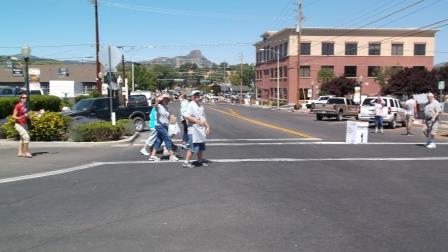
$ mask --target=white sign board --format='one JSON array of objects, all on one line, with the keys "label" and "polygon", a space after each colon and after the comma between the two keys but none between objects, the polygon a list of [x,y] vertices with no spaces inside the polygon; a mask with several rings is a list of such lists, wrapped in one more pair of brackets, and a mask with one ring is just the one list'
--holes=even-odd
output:
[{"label": "white sign board", "polygon": [[346,138],[346,143],[351,144],[366,144],[368,141],[368,129],[369,123],[367,122],[347,121]]},{"label": "white sign board", "polygon": [[[121,62],[122,55],[121,51],[117,47],[111,46],[110,47],[110,68],[115,69],[117,65]],[[99,53],[99,60],[104,67],[106,72],[110,71],[109,70],[109,48],[108,46],[104,46],[100,48]]]},{"label": "white sign board", "polygon": [[438,89],[441,90],[445,89],[445,82],[443,81],[439,81],[438,84]]}]

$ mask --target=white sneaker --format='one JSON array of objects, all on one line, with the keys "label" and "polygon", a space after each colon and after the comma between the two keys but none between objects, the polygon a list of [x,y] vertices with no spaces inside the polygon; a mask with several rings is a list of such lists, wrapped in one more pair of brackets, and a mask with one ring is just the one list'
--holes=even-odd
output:
[{"label": "white sneaker", "polygon": [[170,156],[169,159],[171,161],[177,161],[180,159],[178,157],[174,156]]},{"label": "white sneaker", "polygon": [[435,143],[431,143],[427,145],[426,148],[435,149],[436,148],[436,144]]},{"label": "white sneaker", "polygon": [[141,154],[145,156],[149,156],[150,155],[146,148],[142,148],[140,151]]},{"label": "white sneaker", "polygon": [[150,156],[148,160],[151,161],[161,161],[159,160],[161,159],[156,156],[151,156],[151,158]]},{"label": "white sneaker", "polygon": [[182,167],[187,168],[195,168],[195,165],[191,164],[193,163],[188,162],[184,162],[182,165]]}]

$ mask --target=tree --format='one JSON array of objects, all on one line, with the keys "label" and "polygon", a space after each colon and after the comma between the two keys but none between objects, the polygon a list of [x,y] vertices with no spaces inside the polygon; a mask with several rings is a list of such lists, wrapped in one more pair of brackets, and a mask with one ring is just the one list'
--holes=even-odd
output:
[{"label": "tree", "polygon": [[232,69],[234,69],[233,70],[230,76],[230,81],[232,85],[240,85],[241,80],[242,78],[243,85],[247,86],[251,86],[253,82],[254,84],[255,78],[255,73],[254,66],[252,63],[251,65],[247,64],[243,64],[242,67],[242,75],[241,72],[241,65],[236,65],[228,67]]},{"label": "tree", "polygon": [[375,78],[376,82],[381,86],[379,87],[384,87],[388,82],[390,78],[396,74],[401,71],[401,67],[393,66],[391,67],[382,67],[375,72],[376,77]]},{"label": "tree", "polygon": [[337,96],[344,96],[355,93],[354,92],[355,86],[357,83],[355,79],[350,79],[343,76],[336,78],[322,84],[321,89],[321,93],[324,94],[329,94]]},{"label": "tree", "polygon": [[427,69],[415,68],[407,68],[407,67],[392,76],[387,83],[382,86],[381,91],[383,94],[401,96],[405,95],[409,96],[415,94],[437,91],[437,81],[434,72],[428,71]]},{"label": "tree", "polygon": [[335,78],[334,71],[332,69],[328,68],[322,68],[318,73],[318,81],[323,84]]},{"label": "tree", "polygon": [[147,66],[143,65],[137,65],[135,68],[134,76],[137,89],[144,90],[155,90],[157,87],[157,77],[153,72],[149,70]]}]

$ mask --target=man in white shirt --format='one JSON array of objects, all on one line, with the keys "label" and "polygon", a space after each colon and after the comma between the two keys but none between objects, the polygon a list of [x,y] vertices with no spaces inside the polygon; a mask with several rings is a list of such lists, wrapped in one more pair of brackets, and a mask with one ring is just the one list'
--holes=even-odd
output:
[{"label": "man in white shirt", "polygon": [[436,146],[434,139],[438,129],[439,123],[439,117],[442,112],[441,107],[439,102],[435,99],[434,94],[430,93],[427,94],[428,102],[425,106],[424,111],[424,125],[422,129],[423,133],[427,139],[427,141],[425,147],[432,149],[437,147]]},{"label": "man in white shirt", "polygon": [[414,122],[414,119],[417,118],[417,103],[415,99],[414,99],[412,95],[405,103],[406,113],[406,133],[403,134],[406,135],[411,136],[415,135],[411,132],[411,128]]},{"label": "man in white shirt", "polygon": [[191,92],[191,102],[189,102],[185,116],[188,126],[189,144],[187,152],[185,157],[185,161],[182,166],[186,168],[192,168],[196,166],[191,163],[192,155],[197,152],[198,164],[204,166],[208,166],[208,161],[204,159],[203,154],[205,150],[205,145],[206,137],[210,132],[210,127],[206,118],[204,108],[201,102],[201,92],[196,90]]}]

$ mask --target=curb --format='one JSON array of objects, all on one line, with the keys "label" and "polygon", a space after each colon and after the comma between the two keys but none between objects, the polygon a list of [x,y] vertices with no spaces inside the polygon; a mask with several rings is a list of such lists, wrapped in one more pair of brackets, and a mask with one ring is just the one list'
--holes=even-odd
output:
[{"label": "curb", "polygon": [[[44,142],[38,141],[30,143],[30,147],[89,147],[104,146],[108,145],[109,146],[115,144],[121,144],[130,143],[134,142],[134,141],[140,133],[138,131],[128,138],[115,141],[95,142],[74,142],[64,141]],[[0,140],[0,146],[17,147],[19,143],[18,141],[12,140]]]}]

